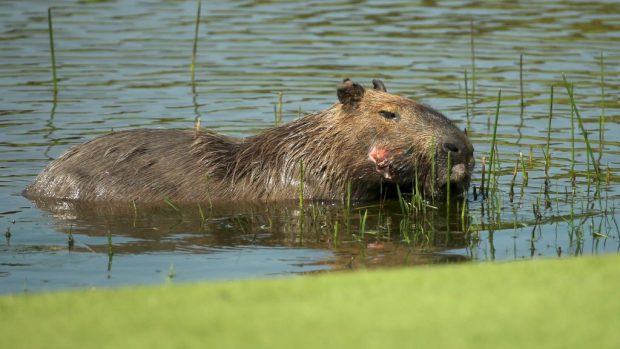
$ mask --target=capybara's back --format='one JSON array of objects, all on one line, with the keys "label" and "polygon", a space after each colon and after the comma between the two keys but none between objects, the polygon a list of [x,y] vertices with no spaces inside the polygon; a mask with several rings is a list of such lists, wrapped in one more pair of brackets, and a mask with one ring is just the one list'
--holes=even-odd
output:
[{"label": "capybara's back", "polygon": [[[52,162],[41,172],[33,183],[26,188],[24,195],[30,198],[38,198],[43,197],[92,201],[106,200],[111,201],[128,201],[147,202],[162,201],[167,198],[183,201],[199,201],[207,199],[207,184],[205,156],[222,158],[221,165],[225,167],[238,146],[238,142],[234,139],[205,131],[158,129],[137,129],[135,130],[113,132],[74,147]],[[217,168],[213,168],[213,172],[217,172]]]},{"label": "capybara's back", "polygon": [[185,202],[220,200],[275,200],[298,199],[301,178],[303,179],[305,199],[338,200],[344,197],[349,186],[353,200],[377,199],[389,186],[399,185],[403,190],[414,187],[414,183],[428,195],[443,195],[448,189],[460,194],[468,189],[474,163],[473,148],[466,135],[441,114],[433,109],[406,98],[387,93],[382,81],[373,80],[374,88],[369,90],[346,79],[336,93],[340,102],[325,110],[244,139],[223,136],[210,131],[147,129],[113,132],[77,146],[50,163],[24,191],[25,196],[32,199],[60,199],[96,202],[131,202],[154,203],[166,201]]}]

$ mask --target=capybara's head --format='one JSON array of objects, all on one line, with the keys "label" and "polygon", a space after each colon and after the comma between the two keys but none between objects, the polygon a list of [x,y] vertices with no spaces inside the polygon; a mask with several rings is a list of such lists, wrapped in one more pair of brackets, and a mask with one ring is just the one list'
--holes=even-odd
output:
[{"label": "capybara's head", "polygon": [[373,89],[365,89],[360,85],[346,78],[336,92],[341,105],[341,121],[347,124],[346,118],[356,125],[349,128],[353,136],[367,148],[367,166],[371,167],[376,177],[380,181],[397,184],[403,188],[413,188],[416,184],[416,177],[418,187],[427,197],[431,196],[437,198],[445,197],[448,189],[454,197],[460,196],[467,192],[469,186],[474,165],[473,147],[465,133],[458,128],[447,118],[436,110],[410,99],[388,93],[383,83],[379,80],[373,80]]}]

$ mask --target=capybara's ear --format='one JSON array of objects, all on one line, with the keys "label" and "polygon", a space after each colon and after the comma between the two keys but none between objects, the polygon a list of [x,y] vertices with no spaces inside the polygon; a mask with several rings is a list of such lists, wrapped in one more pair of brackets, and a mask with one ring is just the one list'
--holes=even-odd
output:
[{"label": "capybara's ear", "polygon": [[338,88],[337,93],[338,98],[340,102],[344,105],[354,106],[361,101],[365,91],[363,87],[347,78],[343,80],[342,85]]},{"label": "capybara's ear", "polygon": [[387,92],[387,90],[384,84],[381,80],[377,79],[373,79],[372,81],[374,90],[382,91],[383,92]]}]

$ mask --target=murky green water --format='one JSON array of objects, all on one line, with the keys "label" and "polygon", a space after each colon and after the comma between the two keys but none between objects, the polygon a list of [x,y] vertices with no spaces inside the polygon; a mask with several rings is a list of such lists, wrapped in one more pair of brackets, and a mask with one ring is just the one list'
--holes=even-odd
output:
[{"label": "murky green water", "polygon": [[[190,68],[196,5],[195,1],[54,1],[54,24],[59,86],[58,103],[53,103],[46,2],[5,0],[0,3],[0,229],[11,232],[0,247],[0,292],[34,291],[82,286],[102,286],[184,280],[223,279],[280,275],[324,270],[476,260],[504,260],[618,252],[619,246],[618,214],[620,171],[620,4],[614,1],[580,2],[572,1],[463,3],[459,1],[385,2],[204,2],[200,29],[196,94],[192,94]],[[369,85],[372,78],[382,78],[391,92],[412,97],[437,108],[468,130],[477,151],[476,183],[479,187],[482,156],[488,157],[498,89],[503,90],[498,134],[499,187],[495,209],[470,192],[467,220],[434,211],[407,223],[410,229],[403,232],[401,210],[397,203],[356,205],[352,209],[318,204],[306,207],[303,216],[296,206],[252,204],[216,207],[201,217],[196,207],[183,208],[181,215],[170,208],[152,211],[127,209],[123,212],[104,209],[57,214],[36,207],[19,193],[46,164],[71,146],[113,129],[144,127],[188,128],[200,117],[203,126],[238,137],[272,126],[278,93],[283,93],[285,122],[303,113],[322,110],[336,101],[335,88],[345,76]],[[571,112],[561,75],[563,71],[574,86],[575,98],[602,174],[597,199],[595,182],[587,180],[587,155],[581,132],[576,129],[574,188],[571,173]],[[546,201],[543,147],[546,143],[550,86],[556,85],[552,125],[550,184]],[[525,186],[519,169],[513,202],[509,202],[509,185],[519,152],[523,152],[530,182]],[[471,114],[466,113],[464,70],[468,71]],[[519,55],[523,53],[523,110],[520,105]],[[475,73],[472,69],[470,21],[474,21]],[[599,116],[605,115],[604,140],[600,143]],[[362,234],[360,219],[368,208],[368,217]],[[600,54],[604,57],[604,79],[601,84]]]}]

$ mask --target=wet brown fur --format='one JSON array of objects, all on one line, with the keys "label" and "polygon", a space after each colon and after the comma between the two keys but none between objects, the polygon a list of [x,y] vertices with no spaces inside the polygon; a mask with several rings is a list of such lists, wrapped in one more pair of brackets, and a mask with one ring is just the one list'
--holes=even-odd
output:
[{"label": "wet brown fur", "polygon": [[[353,200],[367,200],[378,198],[385,184],[394,183],[411,187],[416,173],[421,187],[427,195],[439,195],[446,189],[447,173],[447,154],[441,146],[447,139],[457,143],[461,151],[452,155],[452,163],[466,169],[452,176],[451,182],[460,193],[468,188],[473,162],[473,148],[466,136],[438,111],[412,100],[385,92],[382,84],[368,91],[346,79],[338,91],[340,103],[322,111],[244,139],[229,137],[205,130],[142,129],[113,132],[72,148],[49,165],[23,193],[30,199],[47,198],[92,201],[161,202],[166,198],[176,202],[219,200],[281,200],[298,198],[300,161],[304,167],[304,195],[306,199],[327,200],[341,200],[346,194],[347,182],[351,182]],[[377,165],[369,159],[369,152],[378,147],[399,154],[387,160],[391,177],[387,179],[378,172]],[[436,177],[431,176],[431,161],[435,151]],[[394,112],[398,119],[386,119],[380,112]]]}]

